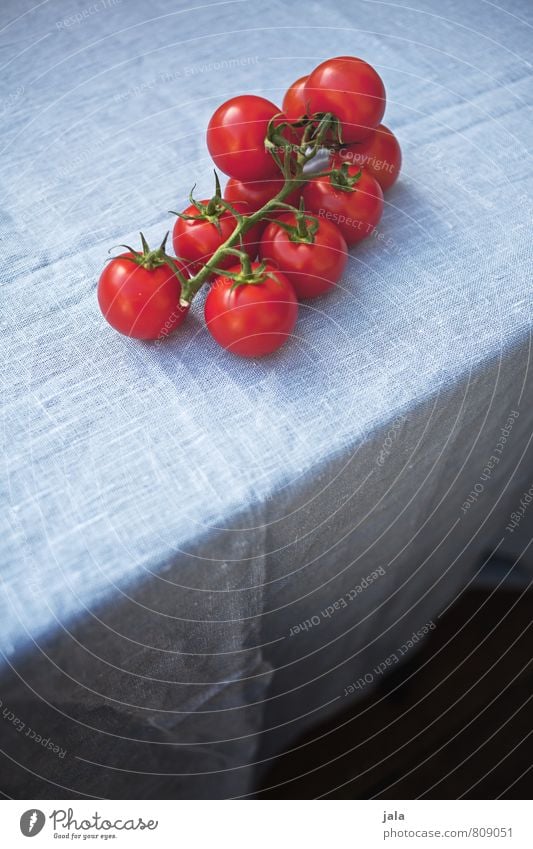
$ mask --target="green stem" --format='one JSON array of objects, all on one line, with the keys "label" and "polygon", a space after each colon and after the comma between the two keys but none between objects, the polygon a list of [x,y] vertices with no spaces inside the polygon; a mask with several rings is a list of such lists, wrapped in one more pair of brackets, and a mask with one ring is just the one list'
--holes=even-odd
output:
[{"label": "green stem", "polygon": [[243,236],[256,224],[274,210],[279,202],[284,200],[290,193],[305,183],[305,178],[286,181],[280,192],[254,213],[241,219],[227,240],[219,246],[208,261],[197,274],[187,280],[183,288],[180,303],[183,306],[189,305],[193,298],[225,257],[229,248],[235,247]]}]

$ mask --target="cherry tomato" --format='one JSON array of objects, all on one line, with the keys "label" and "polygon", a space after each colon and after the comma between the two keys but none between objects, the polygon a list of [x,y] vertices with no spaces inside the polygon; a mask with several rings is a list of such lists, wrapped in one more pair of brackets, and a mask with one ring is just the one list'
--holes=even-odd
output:
[{"label": "cherry tomato", "polygon": [[[334,288],[342,275],[347,261],[347,247],[346,242],[339,228],[324,218],[316,220],[316,231],[313,236],[313,241],[302,240],[296,232],[289,232],[275,220],[268,224],[263,234],[259,249],[259,258],[265,260],[269,259],[287,276],[299,298],[312,298],[323,294]],[[278,221],[297,230],[297,216],[290,212],[279,216]],[[313,220],[307,225],[313,227]]]},{"label": "cherry tomato", "polygon": [[[181,286],[177,276],[168,265],[163,264],[151,269],[137,264],[138,254],[127,252],[116,257],[107,263],[100,277],[97,290],[98,303],[105,318],[112,327],[124,335],[144,340],[160,338],[170,334],[185,318],[189,309],[179,306]],[[183,266],[175,261],[179,269],[187,276]]]},{"label": "cherry tomato", "polygon": [[362,142],[341,148],[332,158],[332,164],[337,165],[347,162],[359,166],[364,165],[366,170],[373,175],[380,185],[383,191],[388,190],[396,181],[400,172],[402,158],[400,146],[396,137],[387,127],[381,124]]},{"label": "cherry tomato", "polygon": [[[277,194],[283,188],[284,182],[282,179],[274,180],[248,181],[246,182],[230,178],[224,190],[224,198],[234,206],[238,201],[246,205],[249,213],[256,212]],[[300,189],[292,192],[283,202],[296,206],[298,206],[302,190]]]},{"label": "cherry tomato", "polygon": [[[173,242],[174,252],[186,265],[187,270],[191,276],[197,273],[201,268],[211,257],[216,250],[233,232],[237,223],[235,217],[227,210],[219,212],[216,218],[218,224],[200,215],[197,208],[193,205],[185,209],[183,215],[198,216],[188,220],[178,217],[173,228]],[[257,254],[257,246],[262,228],[258,225],[247,233],[243,238],[243,248],[253,260]],[[235,258],[230,255],[221,261],[221,267],[226,268],[235,263]],[[249,214],[248,207],[241,203],[234,203],[235,210],[244,214]],[[205,205],[209,204],[208,199],[199,203]]]},{"label": "cherry tomato", "polygon": [[361,59],[354,57],[342,56],[326,60],[311,72],[304,87],[304,96],[311,114],[331,112],[340,120],[342,141],[346,144],[363,140],[381,121],[385,110],[386,96],[383,82],[373,67]]},{"label": "cherry tomato", "polygon": [[307,115],[307,106],[304,88],[309,76],[304,76],[295,81],[289,88],[285,94],[282,105],[282,110],[289,121],[295,121]]},{"label": "cherry tomato", "polygon": [[279,169],[273,158],[266,150],[264,144],[269,122],[280,110],[271,102],[264,98],[253,95],[241,95],[224,102],[214,113],[207,128],[207,146],[216,165],[226,174],[240,180],[255,180],[279,176]]},{"label": "cherry tomato", "polygon": [[[222,275],[216,278],[207,296],[205,304],[205,317],[208,329],[215,340],[223,347],[236,354],[246,357],[259,357],[273,352],[282,346],[291,334],[296,321],[298,310],[296,295],[292,286],[285,276],[271,265],[267,265],[266,271],[261,277],[261,282],[236,285],[233,278]],[[259,263],[252,263],[252,271],[257,272]],[[230,272],[238,273],[241,266],[234,266]]]},{"label": "cherry tomato", "polygon": [[[333,222],[341,231],[349,247],[371,235],[379,221],[383,210],[383,195],[380,185],[370,173],[363,169],[359,180],[352,189],[346,190],[334,187],[331,182],[329,176],[319,177],[308,182],[304,189],[305,208],[319,217]],[[349,166],[347,170],[350,176],[356,175],[360,170],[358,166]]]}]

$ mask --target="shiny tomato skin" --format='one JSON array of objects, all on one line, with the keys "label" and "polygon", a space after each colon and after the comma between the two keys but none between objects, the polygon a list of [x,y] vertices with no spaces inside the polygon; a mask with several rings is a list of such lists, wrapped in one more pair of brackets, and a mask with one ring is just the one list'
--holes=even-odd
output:
[{"label": "shiny tomato skin", "polygon": [[400,172],[402,160],[401,148],[397,139],[390,129],[381,123],[368,137],[361,142],[341,148],[332,158],[332,164],[339,165],[345,162],[360,166],[364,165],[366,170],[375,177],[384,192],[391,188],[398,178]]},{"label": "shiny tomato skin", "polygon": [[[340,229],[349,248],[371,235],[379,221],[383,211],[383,193],[379,184],[371,174],[362,168],[361,177],[350,192],[333,187],[328,176],[309,180],[304,190],[305,209],[319,217],[333,222]],[[359,166],[348,166],[348,173],[353,176],[360,171]]]},{"label": "shiny tomato skin", "polygon": [[[216,278],[207,296],[204,309],[206,322],[209,332],[218,343],[227,350],[244,357],[260,357],[274,352],[284,344],[292,333],[296,322],[298,311],[297,299],[292,285],[280,271],[270,265],[266,267],[269,272],[264,281],[258,284],[242,284],[233,289],[234,280],[222,275]],[[238,272],[240,267],[236,265],[231,271]],[[254,263],[251,268],[256,269],[258,264]]]},{"label": "shiny tomato skin", "polygon": [[[224,198],[232,204],[241,203],[245,204],[249,214],[257,211],[276,195],[277,195],[284,185],[284,181],[280,179],[275,180],[241,181],[231,177],[224,190]],[[298,206],[302,190],[294,190],[283,202],[296,206]]]},{"label": "shiny tomato skin", "polygon": [[[264,231],[259,250],[260,259],[269,260],[279,268],[292,284],[298,298],[313,298],[324,294],[334,288],[344,272],[347,260],[347,245],[341,231],[331,222],[321,217],[318,221],[318,228],[312,243],[291,240],[289,233],[274,221],[269,224]],[[277,217],[280,221],[294,226],[296,222],[295,214],[287,213]]]},{"label": "shiny tomato skin", "polygon": [[264,143],[269,122],[280,110],[276,105],[264,98],[253,95],[242,95],[230,99],[217,108],[210,120],[207,131],[207,145],[211,156],[219,169],[230,176],[240,180],[257,180],[279,176],[280,172],[272,156],[265,150]]},{"label": "shiny tomato skin", "polygon": [[[165,265],[149,270],[138,265],[130,259],[133,255],[129,252],[117,256],[107,263],[99,279],[97,290],[98,303],[106,320],[115,330],[129,337],[146,340],[161,338],[168,335],[180,325],[186,317],[188,309],[180,307],[179,302],[181,287],[179,280],[173,271]],[[187,275],[181,264],[176,262],[177,267]]]},{"label": "shiny tomato skin", "polygon": [[[219,216],[220,233],[214,223],[200,218],[192,220],[187,220],[177,217],[173,230],[173,246],[175,254],[182,260],[190,276],[196,274],[211,257],[215,251],[233,232],[237,223],[235,217],[227,210]],[[257,243],[260,236],[259,228],[254,228],[243,237],[243,247],[253,260],[257,253]],[[229,256],[221,262],[221,267],[226,268],[235,263],[235,257]],[[247,207],[241,203],[234,203],[235,209],[244,214],[248,213]],[[198,215],[198,210],[192,205],[183,211],[187,215]],[[207,204],[208,200],[203,200],[201,204]]]},{"label": "shiny tomato skin", "polygon": [[308,78],[308,74],[295,81],[288,89],[284,96],[282,106],[282,110],[288,120],[295,121],[303,117],[307,114],[307,107],[305,93],[305,85]]},{"label": "shiny tomato skin", "polygon": [[317,112],[331,112],[340,120],[343,144],[362,141],[382,120],[386,103],[386,95],[383,82],[373,67],[361,59],[354,57],[342,56],[326,60],[311,72],[305,85],[304,95],[312,115]]}]

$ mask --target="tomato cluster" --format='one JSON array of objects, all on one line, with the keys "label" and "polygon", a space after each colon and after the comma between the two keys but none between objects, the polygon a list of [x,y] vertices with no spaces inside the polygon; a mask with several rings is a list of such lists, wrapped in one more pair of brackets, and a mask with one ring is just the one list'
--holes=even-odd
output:
[{"label": "tomato cluster", "polygon": [[[381,123],[387,102],[383,82],[374,68],[360,58],[342,56],[327,60],[291,85],[284,97],[281,110],[263,96],[247,95],[231,98],[216,109],[207,126],[207,147],[216,166],[230,177],[223,194],[215,171],[216,188],[213,197],[199,201],[191,193],[189,206],[176,215],[172,238],[175,257],[166,253],[166,236],[159,248],[151,251],[141,233],[142,251],[125,246],[128,251],[110,260],[98,283],[98,302],[107,321],[119,332],[140,339],[159,339],[174,331],[186,318],[191,301],[203,284],[210,284],[203,311],[210,335],[223,347],[241,356],[256,357],[276,351],[293,332],[298,312],[298,300],[324,295],[336,286],[345,270],[348,249],[372,234],[383,212],[383,195],[397,180],[401,165],[401,151],[395,135]],[[330,152],[325,170],[313,170],[313,159],[325,148]]]}]

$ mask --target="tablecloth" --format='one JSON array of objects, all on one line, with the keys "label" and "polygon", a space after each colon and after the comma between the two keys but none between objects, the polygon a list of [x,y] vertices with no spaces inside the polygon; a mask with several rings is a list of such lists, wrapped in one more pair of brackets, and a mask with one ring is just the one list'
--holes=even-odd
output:
[{"label": "tablecloth", "polygon": [[[277,753],[294,745],[297,735],[374,687],[402,647],[411,652],[471,579],[474,564],[513,531],[505,530],[532,481],[525,455],[531,436],[531,164],[528,147],[531,112],[531,5],[525,0],[491,4],[482,0],[314,2],[85,0],[4,1],[0,15],[2,150],[0,169],[3,503],[0,522],[2,556],[0,606],[3,791],[9,795],[221,798],[249,795]],[[377,234],[353,250],[342,284],[327,298],[302,304],[296,334],[276,355],[260,360],[241,360],[217,348],[202,322],[202,296],[195,302],[187,325],[161,346],[123,338],[105,324],[96,305],[95,284],[112,245],[136,243],[139,229],[155,244],[174,223],[167,210],[183,208],[193,183],[198,197],[210,196],[213,178],[204,131],[213,109],[225,99],[246,91],[280,102],[286,86],[330,55],[363,56],[382,74],[389,96],[385,121],[397,134],[405,156],[401,179],[388,195]]]}]

